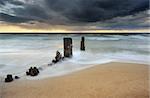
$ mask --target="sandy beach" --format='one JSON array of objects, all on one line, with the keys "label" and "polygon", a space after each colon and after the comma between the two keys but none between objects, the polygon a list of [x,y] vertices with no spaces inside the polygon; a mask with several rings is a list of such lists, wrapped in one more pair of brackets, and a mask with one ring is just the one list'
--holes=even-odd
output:
[{"label": "sandy beach", "polygon": [[142,64],[124,63],[119,63],[113,62],[111,63],[98,65],[87,69],[72,73],[68,75],[51,78],[49,78],[41,80],[17,80],[11,83],[6,84],[5,82],[4,87],[1,94],[2,98],[149,98],[149,94],[148,89],[149,91],[148,85],[149,79],[148,81],[149,73],[149,66],[147,65]]}]

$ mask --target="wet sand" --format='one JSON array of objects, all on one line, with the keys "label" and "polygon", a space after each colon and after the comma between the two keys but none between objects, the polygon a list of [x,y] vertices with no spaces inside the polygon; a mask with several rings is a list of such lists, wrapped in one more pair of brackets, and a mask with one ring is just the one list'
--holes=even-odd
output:
[{"label": "wet sand", "polygon": [[5,84],[2,86],[4,87],[1,94],[2,98],[149,98],[149,94],[148,90],[149,82],[149,65],[140,64],[126,63],[119,63],[113,62],[111,63],[98,65],[91,68],[72,73],[68,75],[51,78],[49,78],[41,80],[15,80],[14,82]]}]

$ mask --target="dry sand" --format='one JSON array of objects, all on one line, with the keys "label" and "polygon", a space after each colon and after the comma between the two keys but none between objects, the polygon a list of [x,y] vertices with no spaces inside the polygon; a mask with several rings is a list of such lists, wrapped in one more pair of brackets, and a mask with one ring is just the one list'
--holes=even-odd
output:
[{"label": "dry sand", "polygon": [[148,79],[149,75],[148,70],[149,72],[149,66],[147,65],[141,64],[121,63],[110,63],[108,64],[104,64],[100,65],[77,72],[68,75],[52,78],[50,78],[42,80],[32,80],[34,81],[26,80],[17,80],[11,83],[7,84],[5,82],[4,88],[1,94],[2,98],[149,98],[148,85]]}]

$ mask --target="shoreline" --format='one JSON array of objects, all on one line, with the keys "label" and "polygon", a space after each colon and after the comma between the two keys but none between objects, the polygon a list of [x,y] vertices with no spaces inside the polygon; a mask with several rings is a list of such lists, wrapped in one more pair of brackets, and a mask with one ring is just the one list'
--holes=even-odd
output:
[{"label": "shoreline", "polygon": [[[65,70],[65,72],[59,73],[55,72],[57,73],[50,76],[46,75],[48,74],[47,72],[45,77],[42,73],[43,76],[42,77],[40,73],[39,75],[35,77],[25,76],[27,75],[23,73],[17,74],[16,75],[20,76],[21,75],[21,77],[20,78],[19,80],[21,80],[25,81],[23,80],[32,80],[30,81],[35,80],[41,80],[45,79],[50,78],[60,77],[72,74],[73,73],[80,72],[80,71],[88,69],[96,66],[99,65],[107,64],[112,63],[123,63],[138,64],[142,64],[150,66],[150,62],[140,62],[139,60],[139,62],[131,60],[121,60],[113,59],[109,59],[105,61],[100,63],[101,64],[95,64],[97,63],[93,64],[86,64],[88,65],[83,67],[77,68],[74,70],[68,71],[70,70]],[[44,69],[40,72],[42,72],[47,69],[48,70],[47,68],[50,68],[54,66],[44,66]],[[56,66],[61,66],[61,63],[57,64],[59,65],[53,65],[55,66],[58,67]],[[6,77],[4,76],[0,76],[1,79],[3,79]],[[14,80],[14,81],[18,81],[18,80]],[[14,75],[15,75],[15,73],[13,74]],[[85,63],[84,65],[86,65]]]},{"label": "shoreline", "polygon": [[149,65],[132,63],[113,62],[105,64],[101,64],[75,72],[66,75],[37,80],[23,80],[25,81],[20,80],[15,81],[11,83],[5,84],[4,95],[2,95],[6,98],[61,98],[91,98],[99,98],[97,97],[108,98],[147,98],[149,97],[148,92],[148,85],[149,69]]},{"label": "shoreline", "polygon": [[[39,76],[33,77],[29,77],[25,76],[24,78],[26,78],[21,80],[27,80],[25,79],[30,80],[41,80],[49,78],[56,78],[54,77],[58,78],[56,77],[61,77],[75,73],[82,71],[87,69],[92,68],[99,65],[99,66],[104,64],[115,63],[123,63],[136,64],[140,64],[150,66],[150,63],[148,62],[137,62],[132,60],[128,61],[130,60],[107,60],[107,62],[103,62],[99,64],[91,64],[93,65],[88,64],[87,66],[80,68],[79,68],[75,70],[70,71],[62,73],[63,74],[58,74],[51,76],[42,77],[41,75],[41,78],[39,73]],[[62,66],[60,65],[55,65],[58,66]],[[52,67],[50,66],[46,68]]]}]

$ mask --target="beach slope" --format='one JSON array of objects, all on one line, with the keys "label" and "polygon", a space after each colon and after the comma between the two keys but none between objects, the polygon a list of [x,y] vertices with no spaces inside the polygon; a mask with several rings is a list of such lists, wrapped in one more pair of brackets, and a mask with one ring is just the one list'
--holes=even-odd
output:
[{"label": "beach slope", "polygon": [[84,70],[73,73],[68,75],[51,78],[49,78],[41,80],[31,80],[33,81],[27,80],[17,80],[11,83],[7,84],[4,85],[4,89],[2,94],[2,98],[149,98],[148,86],[149,80],[148,81],[149,73],[149,66],[147,65],[142,64],[124,63],[119,63],[113,62],[111,63],[98,65]]}]

